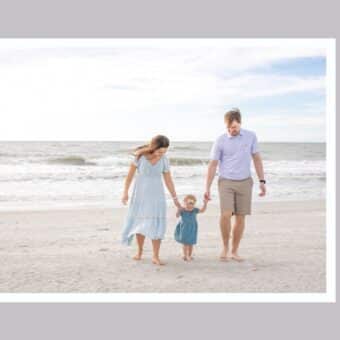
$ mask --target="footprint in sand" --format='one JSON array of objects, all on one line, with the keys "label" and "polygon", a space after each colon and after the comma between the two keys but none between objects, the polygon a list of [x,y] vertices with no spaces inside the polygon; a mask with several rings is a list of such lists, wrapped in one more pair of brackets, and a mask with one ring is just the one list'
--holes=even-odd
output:
[{"label": "footprint in sand", "polygon": [[108,231],[111,229],[107,228],[98,228],[97,231]]}]

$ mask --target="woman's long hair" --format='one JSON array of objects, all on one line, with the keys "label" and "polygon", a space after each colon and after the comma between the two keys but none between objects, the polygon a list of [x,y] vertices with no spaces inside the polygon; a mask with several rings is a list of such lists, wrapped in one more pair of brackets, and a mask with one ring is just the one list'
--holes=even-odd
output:
[{"label": "woman's long hair", "polygon": [[156,135],[158,136],[153,137],[149,144],[142,145],[136,148],[133,153],[137,158],[138,159],[143,155],[149,155],[161,148],[168,148],[170,144],[170,143],[169,139],[165,136],[161,135]]}]

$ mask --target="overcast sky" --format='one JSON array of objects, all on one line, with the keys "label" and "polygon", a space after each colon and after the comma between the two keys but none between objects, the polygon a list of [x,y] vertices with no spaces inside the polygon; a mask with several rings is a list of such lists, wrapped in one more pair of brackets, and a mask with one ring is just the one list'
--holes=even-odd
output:
[{"label": "overcast sky", "polygon": [[0,135],[3,140],[148,140],[155,134],[166,134],[172,140],[213,140],[224,131],[223,115],[230,108],[239,107],[243,116],[243,127],[256,131],[259,141],[302,141],[319,142],[325,141],[325,129],[326,51],[325,47],[307,40],[293,41],[273,40],[184,39],[0,39],[0,112],[1,116]]}]

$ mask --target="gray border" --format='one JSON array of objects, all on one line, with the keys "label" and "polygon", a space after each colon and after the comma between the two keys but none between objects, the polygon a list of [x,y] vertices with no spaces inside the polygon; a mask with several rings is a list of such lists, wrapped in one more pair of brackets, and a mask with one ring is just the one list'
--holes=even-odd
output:
[{"label": "gray border", "polygon": [[[335,1],[266,1],[262,0],[252,1],[237,0],[232,3],[228,1],[171,0],[166,2],[153,0],[136,1],[126,0],[122,2],[98,0],[92,2],[85,0],[59,1],[38,0],[24,1],[12,0],[5,4],[0,0],[0,37],[182,37],[279,38],[277,37],[324,38],[336,38],[340,33],[337,17],[339,10]],[[254,337],[265,339],[336,339],[340,326],[336,319],[340,312],[339,303],[333,304],[152,304],[0,304],[1,335],[8,333],[3,339],[61,339],[96,338],[100,339],[149,337],[167,339],[188,337],[203,339],[221,336],[239,339]]]}]

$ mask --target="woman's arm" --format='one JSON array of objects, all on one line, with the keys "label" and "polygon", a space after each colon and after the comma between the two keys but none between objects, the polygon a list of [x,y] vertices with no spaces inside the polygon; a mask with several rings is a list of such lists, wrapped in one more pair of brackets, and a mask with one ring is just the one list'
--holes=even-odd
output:
[{"label": "woman's arm", "polygon": [[126,178],[125,177],[124,189],[122,199],[122,203],[126,205],[128,201],[128,194],[130,186],[137,168],[135,164],[131,164]]},{"label": "woman's arm", "polygon": [[165,183],[166,186],[173,199],[174,203],[179,209],[182,208],[178,200],[176,193],[175,188],[170,171],[168,171],[163,173],[163,176]]}]

